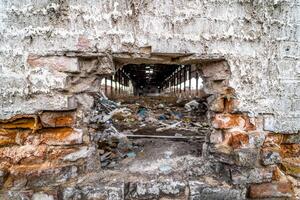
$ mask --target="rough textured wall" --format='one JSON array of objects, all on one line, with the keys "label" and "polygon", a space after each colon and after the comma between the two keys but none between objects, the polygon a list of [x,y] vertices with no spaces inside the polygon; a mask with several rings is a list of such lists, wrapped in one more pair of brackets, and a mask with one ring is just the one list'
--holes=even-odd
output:
[{"label": "rough textured wall", "polygon": [[300,0],[252,1],[244,0],[169,1],[149,0],[137,1],[133,0],[129,1],[61,0],[44,0],[40,1],[28,0],[1,0],[0,7],[0,86],[1,118],[7,118],[17,113],[32,113],[40,109],[55,109],[68,107],[68,93],[62,91],[67,80],[65,71],[42,67],[32,68],[27,61],[29,54],[44,54],[55,51],[87,51],[110,52],[138,52],[141,47],[151,46],[152,52],[189,53],[226,56],[232,71],[231,86],[236,89],[240,102],[239,107],[241,111],[250,111],[255,115],[259,113],[266,113],[266,130],[297,132],[300,128],[300,65],[299,61],[300,5]]}]

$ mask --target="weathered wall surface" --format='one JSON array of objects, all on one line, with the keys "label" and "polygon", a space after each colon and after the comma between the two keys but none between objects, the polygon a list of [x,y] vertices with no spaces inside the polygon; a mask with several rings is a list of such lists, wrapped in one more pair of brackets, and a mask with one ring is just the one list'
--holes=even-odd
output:
[{"label": "weathered wall surface", "polygon": [[[191,199],[205,198],[212,199],[220,198],[231,199],[260,198],[281,198],[294,199],[300,197],[300,162],[299,157],[300,141],[298,132],[300,128],[300,0],[228,0],[184,1],[134,0],[122,1],[70,0],[0,0],[0,119],[12,118],[0,123],[0,198],[7,199],[78,199],[100,197],[106,199],[149,199],[149,195],[158,198],[162,194],[185,196]],[[137,52],[146,57],[150,55],[163,62],[169,59],[166,53],[197,54],[198,58],[225,58],[226,62],[208,62],[198,67],[203,77],[205,88],[213,94],[208,99],[212,130],[208,135],[203,146],[203,169],[201,161],[196,163],[202,167],[188,171],[193,179],[197,173],[208,176],[205,166],[209,165],[216,171],[227,177],[229,185],[217,184],[212,181],[207,185],[198,180],[185,182],[155,183],[136,183],[132,185],[132,180],[122,180],[115,176],[106,175],[107,171],[101,169],[95,131],[90,125],[86,115],[94,100],[88,93],[100,91],[99,77],[113,73],[115,66],[112,61],[126,60],[127,54],[117,54],[121,52]],[[83,175],[93,178],[87,184]],[[87,54],[96,56],[86,58]],[[122,181],[121,185],[112,185]]]},{"label": "weathered wall surface", "polygon": [[254,114],[266,113],[266,130],[297,132],[300,128],[300,52],[299,48],[300,32],[300,0],[258,1],[243,0],[169,1],[150,0],[138,1],[133,0],[129,1],[60,0],[45,0],[41,1],[25,0],[1,0],[0,7],[0,100],[1,104],[0,113],[1,118],[8,118],[17,113],[31,113],[41,109],[49,109],[68,108],[70,95],[63,90],[67,81],[68,70],[75,70],[76,60],[70,64],[70,69],[56,69],[45,64],[32,67],[27,61],[29,54],[36,54],[40,55],[55,51],[87,51],[110,52],[138,52],[141,47],[151,46],[153,53],[192,53],[224,56],[228,61],[232,70],[231,86],[237,90],[237,94],[240,101],[239,107],[240,111],[248,111]]}]

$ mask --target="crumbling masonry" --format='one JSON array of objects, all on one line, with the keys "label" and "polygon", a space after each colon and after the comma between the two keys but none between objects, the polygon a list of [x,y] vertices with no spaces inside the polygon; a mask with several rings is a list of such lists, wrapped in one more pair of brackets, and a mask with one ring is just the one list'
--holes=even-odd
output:
[{"label": "crumbling masonry", "polygon": [[[300,44],[300,0],[249,1],[245,0],[168,1],[148,0],[139,1],[51,0],[36,1],[0,0],[0,7],[0,179],[0,199],[195,199],[300,199]],[[94,137],[102,133],[90,122],[95,104],[95,95],[101,91],[101,79],[110,76],[127,64],[163,64],[192,65],[201,75],[208,108],[206,115],[210,127],[201,146],[201,156],[195,157],[187,156],[171,165],[172,173],[153,172],[104,169],[100,161],[101,150]]]}]

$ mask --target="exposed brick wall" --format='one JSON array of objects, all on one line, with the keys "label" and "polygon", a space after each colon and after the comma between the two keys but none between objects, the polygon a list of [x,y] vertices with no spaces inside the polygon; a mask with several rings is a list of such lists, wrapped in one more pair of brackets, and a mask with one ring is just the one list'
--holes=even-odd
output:
[{"label": "exposed brick wall", "polygon": [[[7,1],[0,4],[0,16],[3,20],[0,30],[0,118],[5,120],[0,123],[0,156],[1,160],[0,183],[3,189],[35,188],[45,183],[54,184],[70,180],[79,174],[98,169],[94,146],[89,139],[87,112],[93,104],[93,97],[89,94],[100,90],[100,78],[114,72],[115,68],[113,61],[117,52],[129,52],[121,59],[138,62],[139,58],[135,58],[134,52],[145,53],[143,59],[156,56],[162,63],[172,58],[164,56],[168,53],[190,53],[207,59],[224,58],[227,62],[209,62],[199,66],[204,80],[205,92],[213,95],[208,98],[210,110],[209,114],[214,130],[208,137],[204,147],[204,156],[209,160],[220,163],[229,171],[231,183],[237,187],[243,187],[250,198],[296,198],[299,193],[300,112],[299,23],[300,0],[282,1],[158,1],[131,1],[129,5],[119,1],[63,1],[59,3],[44,1],[38,4],[30,1]],[[46,190],[48,195],[59,196],[61,191],[53,189]],[[190,189],[197,188],[202,192],[201,185],[190,183]],[[29,196],[45,195],[26,190]],[[120,193],[108,187],[106,196],[113,192]],[[193,194],[197,198],[198,193]]]},{"label": "exposed brick wall", "polygon": [[19,190],[26,188],[43,187],[47,187],[64,182],[81,174],[89,172],[91,169],[96,170],[100,167],[97,161],[92,162],[88,159],[95,153],[95,149],[84,138],[82,130],[75,128],[76,111],[59,111],[53,112],[45,111],[35,115],[19,115],[9,120],[0,123],[0,136],[1,180],[0,184],[2,191],[13,189]]},{"label": "exposed brick wall", "polygon": [[[213,131],[207,135],[206,142],[203,146],[203,156],[208,162],[217,163],[229,171],[231,184],[247,192],[247,198],[296,198],[299,194],[299,185],[300,169],[299,158],[300,143],[299,134],[276,133],[264,129],[264,122],[263,115],[252,116],[247,112],[243,112],[238,109],[239,101],[234,88],[229,87],[229,81],[231,77],[230,67],[226,61],[214,61],[196,65],[203,79],[205,93],[210,95],[208,99],[209,117]],[[96,92],[85,87],[79,86],[80,91],[75,92],[77,109],[65,110],[40,111],[34,115],[18,115],[8,120],[3,120],[0,124],[0,157],[2,161],[1,166],[1,179],[2,191],[17,190],[21,188],[34,188],[45,191],[44,186],[45,182],[54,190],[55,194],[61,193],[55,189],[56,185],[69,182],[83,174],[100,170],[100,162],[95,145],[90,139],[94,133],[89,131],[88,114],[93,103],[92,92]],[[94,76],[97,71],[91,70],[99,68],[90,67],[91,72],[82,71],[70,74],[76,81],[76,76],[85,83],[84,74]],[[246,198],[245,194],[231,189],[227,191],[229,196]],[[70,83],[66,88],[76,88],[80,81]],[[90,59],[84,63],[89,67],[95,59]],[[86,98],[91,98],[90,102],[86,102]],[[47,57],[41,59],[48,62]],[[52,57],[49,62],[52,67]],[[24,180],[24,185],[18,184]],[[95,66],[102,66],[101,62]],[[190,190],[194,187],[192,183]],[[194,194],[200,196],[205,194]],[[212,194],[217,195],[216,191]]]},{"label": "exposed brick wall", "polygon": [[[204,147],[204,156],[216,163],[217,161],[228,165],[230,169],[232,184],[237,185],[245,185],[248,189],[248,198],[292,198],[298,198],[299,189],[298,186],[300,169],[299,158],[299,134],[284,134],[276,133],[264,130],[263,116],[252,117],[247,113],[240,112],[236,109],[239,101],[236,97],[234,89],[226,87],[226,84],[214,88],[215,82],[221,82],[226,83],[230,76],[228,65],[218,62],[215,64],[208,64],[204,67],[199,69],[203,75],[205,91],[212,91],[211,101],[208,100],[212,126],[215,130],[208,135],[207,143]],[[222,72],[219,78],[210,75],[215,73],[220,70]]]},{"label": "exposed brick wall", "polygon": [[[36,4],[32,1],[6,1],[1,4],[1,11],[3,19],[0,44],[1,57],[1,101],[4,105],[1,109],[1,119],[26,110],[32,112],[40,108],[37,99],[50,98],[49,88],[58,89],[64,85],[64,74],[44,69],[31,68],[26,61],[29,53],[40,55],[53,51],[142,52],[149,46],[154,53],[193,53],[225,56],[231,66],[232,72],[231,87],[235,88],[240,100],[239,109],[245,111],[250,111],[255,115],[264,112],[269,123],[268,128],[273,131],[282,131],[297,132],[300,127],[299,119],[299,53],[299,0],[281,1],[202,1],[163,1],[154,0],[140,2],[133,1],[129,4],[120,1],[75,1],[64,1],[60,3],[45,1]],[[47,107],[65,107],[67,100],[57,94],[51,94],[52,103]],[[42,74],[48,76],[48,81],[43,83],[44,88],[37,83],[43,82]],[[75,70],[74,61],[68,70]],[[23,108],[19,108],[19,104],[27,104]],[[58,63],[55,70],[61,71]],[[39,64],[48,65],[40,60]]]}]

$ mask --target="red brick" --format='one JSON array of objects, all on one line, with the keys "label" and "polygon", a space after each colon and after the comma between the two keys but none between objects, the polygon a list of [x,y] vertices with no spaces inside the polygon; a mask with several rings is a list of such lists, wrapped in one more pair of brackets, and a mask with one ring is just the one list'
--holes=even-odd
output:
[{"label": "red brick", "polygon": [[214,128],[221,129],[227,129],[237,127],[241,128],[245,128],[246,122],[242,115],[236,114],[216,114],[212,122]]},{"label": "red brick", "polygon": [[17,144],[16,139],[16,138],[18,131],[14,129],[0,129],[0,146],[5,146],[10,145]]},{"label": "red brick", "polygon": [[300,144],[283,144],[281,145],[280,146],[280,153],[281,157],[286,158],[295,157],[299,157],[300,155]]},{"label": "red brick", "polygon": [[276,198],[285,197],[290,198],[294,195],[293,191],[293,187],[291,183],[286,181],[287,182],[275,182],[258,184],[252,185],[250,186],[249,197],[252,198],[256,199],[271,198]]},{"label": "red brick", "polygon": [[76,151],[78,151],[79,148],[74,147],[62,148],[57,148],[56,146],[54,147],[49,147],[48,155],[48,159],[51,160],[55,160],[62,159],[63,157]]},{"label": "red brick", "polygon": [[230,99],[225,98],[224,101],[224,108],[225,112],[230,113],[235,111],[239,103],[239,101],[234,98],[230,98]]},{"label": "red brick", "polygon": [[11,163],[15,164],[20,163],[37,163],[42,161],[46,159],[46,153],[47,147],[44,145],[34,146],[36,145],[26,145],[22,146],[16,146],[0,148],[0,160],[6,160]]},{"label": "red brick", "polygon": [[250,118],[244,115],[243,118],[244,119],[246,123],[244,128],[246,128],[244,129],[248,131],[252,131],[256,130],[256,123],[255,125],[256,121],[255,118]]},{"label": "red brick", "polygon": [[37,117],[36,116],[28,115],[17,115],[7,120],[4,120],[0,121],[0,129],[15,129],[19,128],[26,129],[38,129],[40,128],[40,124]]},{"label": "red brick", "polygon": [[229,144],[232,148],[236,149],[237,148],[241,148],[245,147],[249,145],[249,136],[244,132],[236,132],[234,133],[230,133],[232,134],[231,139]]},{"label": "red brick", "polygon": [[286,158],[282,160],[282,168],[284,172],[288,174],[295,177],[300,178],[300,158]]},{"label": "red brick", "polygon": [[28,64],[33,67],[39,67],[43,68],[46,67],[57,70],[57,71],[68,72],[79,72],[79,67],[78,60],[77,58],[62,56],[48,56],[44,57],[32,55],[30,55],[27,60]]},{"label": "red brick", "polygon": [[41,135],[41,142],[50,145],[66,145],[81,144],[82,142],[82,135],[83,137],[82,131],[78,129],[66,128],[46,128],[48,129],[43,129],[39,132]]},{"label": "red brick", "polygon": [[265,140],[264,145],[265,146],[276,146],[280,145],[283,139],[283,136],[279,134],[269,133],[268,133]]},{"label": "red brick", "polygon": [[62,112],[58,111],[46,111],[41,114],[40,115],[41,122],[44,127],[72,127],[75,122],[75,112],[71,111],[66,111]]},{"label": "red brick", "polygon": [[45,162],[45,163],[34,164],[16,165],[15,165],[10,168],[10,172],[12,176],[38,176],[43,173],[51,173],[57,166],[49,162]]},{"label": "red brick", "polygon": [[276,146],[272,146],[268,147],[263,147],[261,150],[261,159],[263,164],[266,165],[270,165],[277,164],[281,162],[280,149],[280,147]]}]

